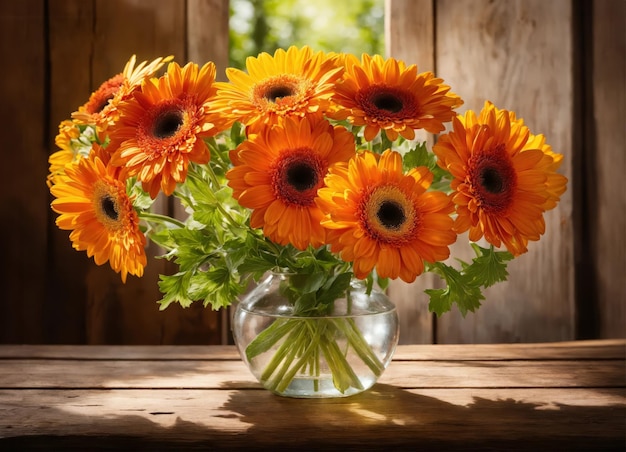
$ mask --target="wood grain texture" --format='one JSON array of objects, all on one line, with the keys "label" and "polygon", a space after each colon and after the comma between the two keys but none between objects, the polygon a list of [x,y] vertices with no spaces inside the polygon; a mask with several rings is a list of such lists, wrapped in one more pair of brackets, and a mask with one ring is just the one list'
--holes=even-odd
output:
[{"label": "wood grain texture", "polygon": [[[58,150],[55,144],[55,138],[59,131],[58,127],[61,121],[69,119],[72,112],[85,103],[94,89],[90,64],[93,48],[93,27],[94,3],[77,0],[49,2],[48,11],[49,75],[50,85],[48,135],[46,139],[47,153],[52,154]],[[45,342],[60,343],[84,343],[86,339],[86,325],[87,274],[89,267],[96,265],[84,253],[74,250],[69,239],[69,231],[60,230],[54,224],[57,215],[46,205],[51,232],[48,243],[49,257],[49,272],[44,305],[50,338]]]},{"label": "wood grain texture", "polygon": [[0,421],[0,446],[21,445],[28,448],[37,445],[46,447],[73,446],[99,450],[116,446],[126,449],[134,444],[158,450],[195,449],[225,450],[292,449],[300,446],[328,450],[410,450],[433,447],[451,450],[563,450],[618,450],[623,441],[625,408],[623,394],[618,389],[605,391],[552,389],[516,390],[486,389],[469,391],[462,389],[429,389],[405,390],[378,384],[372,391],[346,399],[334,400],[283,400],[265,391],[209,390],[161,390],[157,399],[151,390],[117,390],[107,391],[79,390],[68,392],[57,390],[28,390],[20,394],[0,389],[4,417]]},{"label": "wood grain texture", "polygon": [[[230,359],[237,354],[234,347],[210,347],[0,346],[0,448],[104,449],[137,447],[162,450],[199,449],[224,450],[301,448],[331,450],[414,450],[418,449],[467,450],[621,450],[624,444],[626,407],[625,356],[626,343],[622,340],[542,344],[435,345],[400,346],[384,378],[366,393],[342,399],[301,400],[278,397],[259,387],[241,362]],[[605,357],[598,360],[585,360],[594,356]],[[426,356],[434,360],[419,361]]]},{"label": "wood grain texture", "polygon": [[[408,65],[417,65],[419,72],[435,71],[434,26],[435,21],[433,0],[385,0],[385,22],[386,50],[387,56],[402,60]],[[397,307],[400,325],[399,344],[432,343],[434,338],[433,325],[433,314],[428,311],[428,296],[424,293],[424,289],[438,287],[438,278],[430,273],[420,276],[413,284],[407,284],[400,280],[391,281],[387,293]],[[433,136],[423,131],[417,131],[416,139],[426,141],[432,146]]]},{"label": "wood grain texture", "polygon": [[[3,313],[0,322],[0,342],[14,340],[37,343],[45,339],[44,318],[44,308],[41,302],[45,297],[46,255],[48,194],[45,179],[47,172],[47,153],[45,147],[46,114],[45,67],[45,48],[43,38],[43,29],[45,21],[43,2],[33,0],[27,0],[22,2],[0,2],[0,55],[5,63],[0,78],[0,96],[3,105],[0,109],[0,150],[3,160],[0,166],[0,177],[3,186],[1,198],[0,221],[0,235],[3,239],[3,270],[0,274],[0,286],[3,294],[0,298],[0,309]],[[33,279],[40,284],[32,284]]]},{"label": "wood grain texture", "polygon": [[591,223],[590,236],[582,238],[591,241],[592,260],[594,268],[593,298],[585,300],[589,303],[597,302],[599,336],[604,337],[626,337],[626,244],[626,191],[622,182],[626,169],[626,2],[619,0],[592,1],[592,49],[593,67],[591,80],[592,114],[586,117],[589,136],[587,142],[593,151],[587,167],[589,206],[587,218]]},{"label": "wood grain texture", "polygon": [[[151,60],[160,56],[172,55],[184,58],[185,49],[184,34],[184,3],[158,2],[151,0],[124,0],[102,1],[96,0],[92,20],[93,46],[91,55],[92,91],[109,78],[121,72],[131,56],[136,55],[138,62]],[[159,316],[156,301],[160,298],[157,283],[159,274],[167,272],[166,262],[152,258],[161,251],[152,246],[147,248],[148,262],[143,278],[129,277],[125,285],[107,264],[100,267],[91,266],[88,275],[87,322],[87,343],[93,344],[116,343],[160,343],[165,316]]]},{"label": "wood grain texture", "polygon": [[[108,266],[97,267],[92,265],[88,273],[88,298],[86,327],[88,344],[219,343],[221,339],[220,318],[218,314],[197,304],[187,309],[176,305],[159,312],[157,302],[161,297],[158,287],[159,274],[167,274],[175,271],[168,262],[153,258],[163,252],[152,244],[147,250],[148,262],[143,278],[129,277],[126,284],[122,284],[118,275],[112,272]],[[138,62],[172,54],[181,66],[187,62],[186,3],[178,1],[140,0],[100,0],[95,3],[93,19],[93,44],[91,66],[93,89],[105,80],[121,71],[131,55],[136,54]],[[157,206],[163,213],[169,209],[166,200],[160,199]],[[210,10],[204,10],[204,19],[210,14]]]},{"label": "wood grain texture", "polygon": [[[259,389],[260,385],[249,372],[242,361],[192,361],[182,360],[174,362],[157,360],[133,361],[101,360],[97,361],[43,360],[16,360],[6,361],[0,370],[0,388],[46,388],[53,389],[61,387],[82,388],[139,388],[174,389],[179,387],[209,389]],[[384,373],[378,382],[401,388],[438,388],[453,387],[476,388],[505,387],[522,388],[549,387],[618,387],[623,384],[623,376],[626,372],[625,361],[586,361],[584,366],[574,361],[539,361],[517,360],[501,361],[478,360],[474,361],[421,361],[418,367],[414,361],[396,361]]]},{"label": "wood grain texture", "polygon": [[[493,344],[474,344],[470,346],[461,344],[420,344],[399,346],[394,355],[394,361],[453,361],[489,360],[494,361],[519,360],[626,360],[626,344],[622,339],[609,340],[577,341],[541,343]],[[158,360],[163,361],[186,360],[241,360],[235,346],[173,345],[147,346],[127,345],[116,346],[104,345],[26,345],[0,345],[0,359],[38,359],[93,360]]]},{"label": "wood grain texture", "polygon": [[187,57],[190,61],[194,61],[201,65],[209,61],[214,61],[217,71],[217,80],[226,81],[225,70],[229,62],[229,0],[187,0]]},{"label": "wood grain texture", "polygon": [[[567,0],[544,1],[538,0],[494,0],[460,1],[438,0],[436,4],[437,18],[436,55],[437,73],[466,101],[460,112],[470,109],[479,111],[487,98],[500,108],[511,110],[524,120],[532,132],[545,134],[554,151],[564,154],[564,161],[559,171],[570,179],[570,189],[562,196],[559,206],[545,215],[546,231],[540,242],[530,243],[528,252],[509,264],[509,281],[485,290],[486,299],[478,312],[463,318],[456,309],[440,318],[437,323],[437,341],[461,343],[484,342],[524,342],[570,340],[575,338],[574,252],[573,247],[572,190],[573,134],[578,125],[574,118],[573,23],[572,3]],[[462,243],[465,237],[460,237],[453,249],[453,256],[469,259],[473,253]]]}]

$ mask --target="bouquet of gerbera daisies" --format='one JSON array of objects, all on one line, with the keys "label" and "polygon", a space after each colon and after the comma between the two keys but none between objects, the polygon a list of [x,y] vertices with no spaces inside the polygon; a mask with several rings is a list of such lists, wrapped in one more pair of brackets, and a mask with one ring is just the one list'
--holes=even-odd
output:
[{"label": "bouquet of gerbera daisies", "polygon": [[[164,248],[163,256],[178,263],[178,273],[161,276],[162,309],[174,301],[186,306],[197,300],[216,309],[230,304],[268,270],[321,275],[317,295],[322,300],[325,288],[337,289],[338,276],[347,274],[384,288],[389,278],[411,282],[423,272],[434,272],[442,278],[445,288],[429,290],[431,310],[440,315],[456,303],[463,314],[479,307],[483,288],[507,278],[506,262],[527,251],[527,242],[539,240],[544,231],[544,211],[554,208],[566,187],[566,178],[556,172],[563,156],[553,153],[542,135],[533,135],[516,115],[486,102],[481,112],[454,113],[463,102],[441,79],[389,57],[316,52],[308,48],[291,48],[246,59],[246,71],[230,68],[225,72],[230,82],[216,82],[214,63],[177,65],[170,57],[137,64],[133,56],[122,73],[105,82],[70,119],[61,123],[56,142],[61,149],[50,157],[49,181],[58,227],[68,230],[75,249],[84,250],[100,265],[108,261],[124,282],[129,274],[141,277],[146,263],[146,237]],[[470,262],[447,263],[456,236],[466,231],[477,256]],[[180,219],[154,211],[154,200],[163,196],[178,200],[186,212]],[[431,149],[414,138],[417,128],[437,135],[445,131],[447,122],[451,125]],[[311,315],[318,307],[313,301],[301,315]],[[349,278],[340,278],[347,290]]]}]

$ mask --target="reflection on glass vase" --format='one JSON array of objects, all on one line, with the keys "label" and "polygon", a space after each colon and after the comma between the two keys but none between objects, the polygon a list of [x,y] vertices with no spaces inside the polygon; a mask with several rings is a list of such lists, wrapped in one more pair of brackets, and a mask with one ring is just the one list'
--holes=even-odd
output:
[{"label": "reflection on glass vase", "polygon": [[324,300],[328,288],[340,278],[331,281],[300,274],[272,273],[246,296],[234,309],[232,327],[234,339],[242,358],[252,373],[266,389],[283,396],[304,398],[345,397],[367,390],[376,382],[390,362],[398,341],[398,319],[396,309],[384,293],[373,288],[369,293],[363,281],[351,279],[337,299]]}]

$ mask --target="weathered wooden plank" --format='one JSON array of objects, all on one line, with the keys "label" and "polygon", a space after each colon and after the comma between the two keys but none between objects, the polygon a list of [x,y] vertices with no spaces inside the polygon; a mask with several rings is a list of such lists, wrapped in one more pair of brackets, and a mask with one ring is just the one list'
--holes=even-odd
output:
[{"label": "weathered wooden plank", "polygon": [[45,337],[45,318],[41,301],[45,298],[46,259],[45,254],[47,235],[47,210],[48,196],[45,181],[47,170],[47,152],[44,145],[47,125],[45,118],[46,97],[45,86],[45,45],[43,29],[45,19],[43,1],[27,0],[20,2],[0,2],[0,54],[5,62],[0,79],[0,96],[2,103],[0,110],[0,120],[3,132],[0,137],[3,161],[0,167],[0,179],[2,183],[0,218],[0,235],[3,239],[3,255],[4,269],[0,274],[0,285],[3,295],[0,299],[0,342],[42,342]]},{"label": "weathered wooden plank", "polygon": [[211,60],[216,64],[218,80],[226,81],[225,70],[229,63],[229,0],[187,0],[187,57],[189,61],[193,61],[201,65]]},{"label": "weathered wooden plank", "polygon": [[[49,82],[51,88],[49,92],[49,112],[48,135],[46,139],[48,154],[52,154],[58,150],[54,140],[59,131],[58,126],[61,121],[70,119],[70,114],[87,101],[93,89],[90,66],[93,42],[93,28],[94,3],[77,0],[48,2]],[[88,268],[94,265],[85,253],[74,250],[69,240],[69,231],[61,231],[53,224],[57,216],[47,205],[50,228],[50,238],[48,242],[49,256],[48,270],[49,274],[45,301],[40,301],[45,308],[49,339],[45,342],[60,343],[84,343],[86,337],[85,322],[87,291],[86,276]]]},{"label": "weathered wooden plank", "polygon": [[[626,360],[626,340],[609,340],[577,341],[552,343],[482,344],[465,345],[449,344],[419,345],[399,345],[394,355],[394,361],[461,361],[544,360]],[[115,346],[92,345],[88,346],[62,345],[0,345],[0,359],[6,360],[13,359],[58,359],[96,361],[101,360],[160,360],[165,361],[188,360],[241,360],[236,348],[232,346],[206,346],[202,345],[174,346],[165,345],[157,346],[135,346],[131,345]]]},{"label": "weathered wooden plank", "polygon": [[[134,53],[139,61],[150,60],[160,56],[173,55],[184,59],[185,49],[184,24],[184,2],[159,2],[152,0],[123,0],[105,1],[97,0],[94,5],[92,62],[91,67],[93,90],[102,82],[122,71],[126,62]],[[87,343],[94,344],[116,343],[145,344],[157,344],[166,341],[163,329],[175,310],[159,315],[156,301],[160,298],[157,283],[159,274],[166,272],[168,263],[150,258],[162,252],[156,247],[151,245],[147,250],[149,261],[142,278],[129,277],[126,284],[121,283],[119,276],[106,266],[90,268],[88,276],[87,325]]]},{"label": "weathered wooden plank", "polygon": [[[9,388],[171,388],[181,387],[194,388],[258,388],[258,384],[242,361],[117,361],[21,360],[4,360],[0,369],[0,387]],[[590,360],[581,365],[580,361],[543,361],[400,361],[392,362],[380,379],[381,383],[403,388],[488,387],[623,387],[626,373],[626,361],[608,360],[598,361]]]},{"label": "weathered wooden plank", "polygon": [[460,361],[489,360],[493,361],[512,360],[599,360],[603,359],[626,360],[626,342],[622,340],[599,340],[597,341],[572,341],[549,343],[483,344],[473,344],[468,349],[468,345],[446,344],[422,345],[407,345],[400,347],[394,355],[394,360],[449,360]]},{"label": "weathered wooden plank", "polygon": [[[151,245],[148,250],[149,261],[142,278],[129,277],[127,284],[122,284],[119,277],[106,266],[98,267],[91,264],[87,274],[88,295],[87,299],[86,342],[92,344],[136,344],[219,343],[221,339],[219,315],[197,304],[186,310],[177,305],[160,312],[156,302],[161,298],[157,283],[160,274],[174,272],[168,262],[150,258],[163,252],[156,247]],[[153,59],[159,56],[174,55],[180,65],[186,62],[187,43],[186,26],[186,2],[151,0],[96,0],[91,20],[90,39],[92,43],[89,64],[85,65],[85,70],[91,73],[92,91],[110,77],[120,72],[131,55],[136,54],[138,62]],[[162,209],[166,208],[166,202],[161,199]]]},{"label": "weathered wooden plank", "polygon": [[186,49],[185,44],[185,2],[153,0],[96,0],[95,5],[94,28],[93,73],[94,81],[98,83],[120,72],[131,55],[136,53],[138,61],[151,60],[157,57],[171,54],[180,62],[184,61]]},{"label": "weathered wooden plank", "polygon": [[[416,64],[419,72],[435,71],[434,32],[434,7],[433,0],[385,0],[385,38],[387,55],[403,61],[408,65]],[[433,316],[428,309],[428,298],[423,289],[437,287],[438,278],[431,274],[426,274],[420,276],[413,284],[407,284],[400,280],[389,282],[388,295],[397,307],[400,321],[400,344],[433,343]],[[416,136],[417,140],[425,140],[432,145],[433,139],[432,135],[419,130]]]},{"label": "weathered wooden plank", "polygon": [[64,345],[0,345],[0,359],[57,359],[80,360],[161,360],[165,361],[186,360],[239,360],[240,357],[235,346],[203,345],[187,345],[183,346],[175,345],[142,346],[138,345]]},{"label": "weathered wooden plank", "polygon": [[571,450],[618,450],[623,446],[626,409],[623,390],[559,389],[437,389],[404,390],[385,385],[378,385],[370,391],[345,399],[317,400],[297,400],[280,398],[266,391],[202,390],[120,390],[102,391],[86,390],[70,391],[48,390],[0,391],[0,446],[80,447],[99,448],[140,445],[164,448],[192,448],[231,449],[268,448],[321,447],[325,450],[353,449],[385,450],[411,447],[472,450],[528,450],[532,449]]},{"label": "weathered wooden plank", "polygon": [[[485,99],[493,101],[497,107],[515,111],[535,134],[545,134],[554,151],[564,154],[564,161],[560,171],[570,179],[570,189],[562,196],[559,206],[546,214],[546,231],[540,242],[530,244],[529,252],[509,264],[509,281],[486,290],[486,299],[478,312],[463,318],[456,309],[440,318],[437,323],[437,341],[444,343],[509,342],[530,342],[570,340],[575,338],[574,267],[572,205],[572,182],[573,135],[579,124],[575,122],[574,111],[575,95],[573,61],[573,3],[568,0],[543,1],[539,0],[437,0],[436,57],[437,75],[446,80],[465,101],[461,113],[468,109],[481,110]],[[472,252],[461,242],[453,247],[453,255],[463,258],[471,258]]]},{"label": "weathered wooden plank", "polygon": [[624,280],[626,273],[626,191],[623,186],[616,189],[615,181],[620,181],[626,172],[626,35],[626,2],[619,0],[592,1],[592,78],[589,82],[592,93],[592,113],[586,116],[586,127],[589,135],[585,152],[594,149],[586,166],[589,211],[586,215],[591,225],[589,236],[583,238],[590,241],[591,260],[594,267],[592,294],[597,302],[597,331],[591,331],[602,338],[626,337],[626,284]]}]

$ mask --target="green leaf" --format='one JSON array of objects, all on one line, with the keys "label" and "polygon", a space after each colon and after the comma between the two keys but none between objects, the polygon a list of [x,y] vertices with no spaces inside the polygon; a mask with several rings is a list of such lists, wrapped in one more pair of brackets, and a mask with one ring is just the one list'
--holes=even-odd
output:
[{"label": "green leaf", "polygon": [[403,157],[403,165],[405,172],[420,166],[425,166],[432,170],[436,165],[436,159],[434,154],[430,153],[426,145],[426,142],[421,142],[416,145],[416,147],[405,153]]},{"label": "green leaf", "polygon": [[299,293],[304,294],[312,293],[318,291],[326,281],[327,277],[326,273],[318,272],[313,272],[309,274],[304,273],[297,274],[290,276],[291,288]]},{"label": "green leaf", "polygon": [[472,278],[449,266],[441,262],[438,262],[432,265],[430,271],[442,277],[447,282],[447,287],[443,289],[428,289],[424,291],[430,296],[429,310],[440,316],[451,309],[452,304],[456,303],[461,314],[465,316],[468,311],[474,312],[480,305],[480,300],[484,299],[480,286],[475,284]]},{"label": "green leaf", "polygon": [[243,127],[241,123],[237,121],[231,126],[230,139],[234,149],[245,140],[245,135]]},{"label": "green leaf", "polygon": [[406,152],[403,156],[403,168],[406,171],[422,166],[427,167],[433,174],[433,181],[431,185],[431,189],[446,192],[450,190],[450,183],[451,177],[448,171],[445,170],[438,166],[435,154],[428,150],[426,142],[423,142],[416,145],[416,147]]},{"label": "green leaf", "polygon": [[193,270],[199,267],[208,261],[216,249],[209,233],[205,230],[179,229],[175,229],[170,232],[172,240],[176,243],[176,257],[175,261],[179,266],[181,271]]},{"label": "green leaf", "polygon": [[142,189],[141,184],[137,183],[136,177],[130,177],[126,183],[126,190],[130,198],[133,199],[133,205],[135,209],[142,210],[148,210],[153,205],[154,201],[149,194]]},{"label": "green leaf", "polygon": [[172,239],[171,235],[170,230],[166,229],[162,229],[158,231],[151,231],[149,236],[151,241],[163,248],[167,250],[170,250],[174,248],[176,244]]},{"label": "green leaf", "polygon": [[340,273],[330,278],[329,278],[323,289],[322,293],[317,297],[320,304],[328,305],[345,294],[349,287],[352,279],[352,273]]},{"label": "green leaf", "polygon": [[294,305],[294,315],[299,316],[308,316],[313,315],[319,311],[320,305],[318,301],[315,293],[305,293],[299,295],[295,298]]},{"label": "green leaf", "polygon": [[389,285],[389,278],[382,278],[377,275],[377,283],[381,290],[383,290],[383,291],[387,289]]},{"label": "green leaf", "polygon": [[188,307],[192,304],[194,300],[188,297],[189,290],[188,290],[191,273],[181,272],[170,276],[164,275],[160,275],[160,280],[158,283],[160,291],[164,294],[162,299],[159,302],[160,306],[160,310],[164,310],[173,302],[177,302],[184,307]]},{"label": "green leaf", "polygon": [[237,282],[236,277],[225,265],[215,266],[206,271],[197,272],[193,277],[190,287],[190,296],[197,300],[202,300],[205,307],[209,305],[216,310],[224,306],[229,306],[243,290]]},{"label": "green leaf", "polygon": [[508,276],[507,267],[507,263],[515,257],[507,251],[494,251],[494,247],[487,248],[483,248],[473,242],[471,245],[476,253],[477,257],[473,259],[472,263],[464,268],[465,275],[471,279],[474,284],[489,287],[499,282],[506,281]]}]

